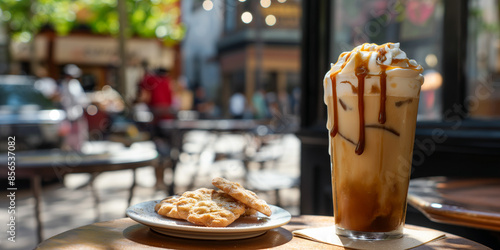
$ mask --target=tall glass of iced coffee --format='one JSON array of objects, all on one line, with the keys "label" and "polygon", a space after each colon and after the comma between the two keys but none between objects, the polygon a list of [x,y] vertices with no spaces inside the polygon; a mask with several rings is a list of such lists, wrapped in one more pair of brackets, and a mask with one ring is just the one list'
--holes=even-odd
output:
[{"label": "tall glass of iced coffee", "polygon": [[371,240],[396,238],[402,236],[406,209],[406,202],[409,180],[420,89],[423,82],[422,67],[413,60],[408,59],[397,43],[388,43],[383,45],[363,44],[348,52],[343,53],[325,76],[324,83],[324,100],[328,108],[328,118],[327,127],[329,131],[332,178],[335,224],[337,234],[351,238]]}]

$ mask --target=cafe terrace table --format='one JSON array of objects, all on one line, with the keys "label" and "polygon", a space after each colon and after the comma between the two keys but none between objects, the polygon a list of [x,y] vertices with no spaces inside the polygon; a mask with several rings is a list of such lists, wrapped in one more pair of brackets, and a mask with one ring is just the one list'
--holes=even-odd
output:
[{"label": "cafe terrace table", "polygon": [[187,130],[197,130],[220,131],[249,131],[255,129],[259,126],[269,126],[270,122],[267,120],[239,119],[213,119],[201,120],[203,119],[187,120],[174,119],[170,120],[164,120],[160,121],[160,127],[164,130],[168,129]]},{"label": "cafe terrace table", "polygon": [[199,130],[208,131],[216,133],[223,133],[227,132],[238,133],[254,133],[258,135],[264,135],[271,132],[271,122],[267,120],[239,119],[217,119],[203,120],[199,119],[191,120],[169,119],[171,120],[161,120],[159,123],[159,127],[163,135],[166,136],[173,149],[175,149],[181,154],[183,137],[186,132],[194,130]]},{"label": "cafe terrace table", "polygon": [[419,178],[411,180],[409,189],[408,202],[431,220],[437,222],[470,227],[489,230],[500,231],[500,178],[458,178],[436,177],[429,177],[427,178]]},{"label": "cafe terrace table", "polygon": [[[273,229],[260,236],[248,239],[220,241],[185,239],[163,235],[152,231],[147,227],[128,218],[96,223],[70,230],[43,241],[36,249],[243,249],[266,249],[270,248],[277,249],[344,249],[343,247],[334,246],[316,242],[293,236],[292,231],[300,229],[331,226],[334,222],[333,217],[304,215],[292,217],[289,223],[279,228]],[[446,236],[413,249],[490,249],[478,243],[458,236],[446,233]],[[417,229],[425,228],[407,225],[408,228]]]},{"label": "cafe terrace table", "polygon": [[201,130],[215,132],[247,133],[251,132],[257,135],[264,135],[270,133],[288,133],[297,131],[298,122],[291,118],[284,118],[282,119],[271,120],[239,119],[220,119],[200,120],[202,119],[189,120],[173,119],[160,121],[159,124],[160,129],[164,134],[172,136],[171,140],[175,147],[181,149],[182,135],[186,132],[192,130]]},{"label": "cafe terrace table", "polygon": [[[64,151],[58,149],[15,152],[15,175],[16,179],[27,178],[31,180],[31,189],[35,199],[35,213],[37,224],[37,233],[38,241],[41,242],[43,235],[43,229],[40,212],[41,191],[42,189],[41,181],[43,177],[58,178],[63,178],[65,174],[76,173],[88,173],[92,174],[89,184],[93,195],[96,207],[98,202],[97,193],[94,188],[93,183],[94,178],[100,173],[109,171],[133,169],[133,182],[129,190],[128,205],[133,197],[133,190],[136,185],[136,176],[135,169],[156,164],[157,153],[154,149],[146,147],[132,147],[128,148],[117,146],[117,143],[103,142],[92,142],[93,148],[91,152],[83,153]],[[0,156],[0,168],[7,170],[7,154]],[[7,178],[7,171],[0,171],[0,177]],[[18,189],[14,186],[11,188],[7,188],[7,191],[15,191]]]},{"label": "cafe terrace table", "polygon": [[[182,146],[185,133],[195,130],[209,131],[216,133],[252,133],[258,135],[264,135],[271,132],[272,123],[271,120],[239,119],[166,119],[159,121],[158,125],[163,137],[165,138],[171,147],[171,153],[169,157],[172,162],[172,169],[175,174],[175,171],[179,156],[184,151]],[[168,193],[174,193],[175,184],[172,180]]]}]

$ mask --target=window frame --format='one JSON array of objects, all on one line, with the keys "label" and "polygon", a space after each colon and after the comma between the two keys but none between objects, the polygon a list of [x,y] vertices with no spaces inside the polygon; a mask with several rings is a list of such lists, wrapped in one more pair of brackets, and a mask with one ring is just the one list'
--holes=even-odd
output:
[{"label": "window frame", "polygon": [[[441,173],[431,170],[443,162],[435,159],[441,157],[453,157],[453,154],[463,154],[468,156],[465,160],[458,156],[456,162],[451,158],[450,164],[458,164],[462,166],[473,164],[480,156],[483,163],[484,174],[500,174],[500,170],[494,167],[498,164],[500,153],[500,119],[483,120],[472,118],[468,116],[469,111],[467,107],[467,74],[466,70],[469,0],[444,0],[443,41],[441,45],[443,56],[441,61],[443,70],[442,101],[442,119],[438,121],[417,121],[414,156],[419,147],[418,142],[431,142],[426,157],[425,167],[417,168],[420,172],[412,177],[435,175]],[[323,102],[323,78],[333,60],[329,56],[331,42],[335,40],[329,29],[334,25],[334,14],[331,10],[332,1],[324,0],[317,1],[303,1],[303,21],[302,28],[303,32],[302,51],[302,89],[301,128],[298,134],[303,143],[314,143],[318,145],[328,145],[328,141],[326,129],[326,107]],[[468,175],[465,167],[457,173],[450,175]]]}]

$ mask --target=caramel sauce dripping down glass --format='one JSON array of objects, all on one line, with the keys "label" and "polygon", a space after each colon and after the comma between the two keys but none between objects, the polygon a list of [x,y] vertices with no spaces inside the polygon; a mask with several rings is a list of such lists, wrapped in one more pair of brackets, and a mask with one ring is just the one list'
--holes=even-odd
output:
[{"label": "caramel sauce dripping down glass", "polygon": [[[383,45],[364,44],[349,52],[342,53],[337,63],[332,68],[324,83],[325,91],[331,86],[331,93],[325,93],[325,102],[328,106],[328,125],[330,140],[330,152],[332,168],[332,188],[336,234],[360,240],[382,240],[402,237],[406,211],[406,204],[418,108],[418,83],[422,83],[421,66],[406,58],[398,59],[406,55],[391,43]],[[396,69],[399,74],[392,74]]]}]

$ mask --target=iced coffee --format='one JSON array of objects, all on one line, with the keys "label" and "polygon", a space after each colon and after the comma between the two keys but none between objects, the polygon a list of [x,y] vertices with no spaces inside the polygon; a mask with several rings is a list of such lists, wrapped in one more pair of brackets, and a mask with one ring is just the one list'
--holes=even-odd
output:
[{"label": "iced coffee", "polygon": [[337,63],[333,64],[330,71],[324,77],[324,100],[328,108],[329,151],[331,156],[334,209],[335,222],[337,234],[358,239],[383,239],[401,237],[406,211],[406,202],[411,164],[420,88],[423,82],[422,67],[413,60],[408,59],[397,43],[388,43],[383,45],[363,44],[349,52],[345,52],[340,55]]}]

